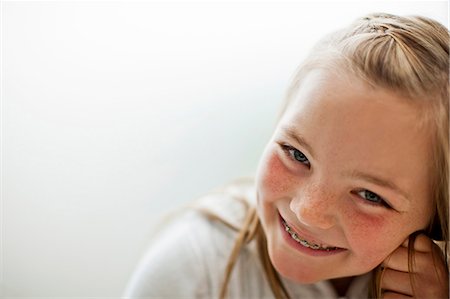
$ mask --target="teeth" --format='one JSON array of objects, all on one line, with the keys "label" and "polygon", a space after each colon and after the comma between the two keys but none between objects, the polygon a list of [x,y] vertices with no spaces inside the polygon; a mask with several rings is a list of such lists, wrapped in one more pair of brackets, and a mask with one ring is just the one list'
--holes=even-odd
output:
[{"label": "teeth", "polygon": [[299,243],[301,243],[303,246],[310,247],[309,243],[305,240],[300,240]]},{"label": "teeth", "polygon": [[282,222],[284,226],[286,231],[291,235],[292,239],[304,246],[315,250],[324,250],[328,251],[337,249],[337,247],[325,247],[314,243],[310,243],[306,240],[300,238],[297,234],[298,233],[293,232],[291,228],[287,225],[287,223],[283,220]]},{"label": "teeth", "polygon": [[[310,246],[310,248],[314,249],[318,249],[321,247],[319,245],[315,244],[314,244]],[[325,247],[324,249],[326,249]]]}]

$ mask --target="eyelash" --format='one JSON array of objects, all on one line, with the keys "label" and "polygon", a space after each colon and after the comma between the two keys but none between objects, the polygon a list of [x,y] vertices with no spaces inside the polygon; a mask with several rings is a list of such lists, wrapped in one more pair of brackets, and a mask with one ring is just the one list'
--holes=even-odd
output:
[{"label": "eyelash", "polygon": [[[298,162],[307,166],[308,167],[310,167],[310,163],[307,157],[302,152],[291,146],[282,144],[280,145],[282,149],[288,157],[289,158],[295,162]],[[296,157],[295,153],[298,153],[297,157]],[[296,158],[298,158],[302,159],[300,160]]]},{"label": "eyelash", "polygon": [[[361,198],[368,204],[374,206],[378,206],[387,208],[392,210],[392,208],[382,197],[375,193],[369,190],[365,189],[361,189],[353,193]],[[280,145],[282,149],[288,157],[290,159],[295,162],[301,163],[309,168],[310,167],[310,163],[307,157],[302,152],[295,148],[291,146],[283,144]],[[366,196],[373,198],[374,197],[378,198],[375,200],[367,199]],[[363,192],[365,196],[361,195]],[[296,156],[296,152],[298,155]],[[296,158],[302,159],[300,160]]]},{"label": "eyelash", "polygon": [[[393,209],[392,208],[382,197],[375,193],[369,190],[365,189],[362,189],[355,192],[357,196],[361,197],[364,201],[371,205],[385,207],[389,209]],[[366,198],[366,196],[374,197],[374,196],[378,199],[374,200],[371,200]],[[362,196],[361,193],[365,192],[365,196]]]}]

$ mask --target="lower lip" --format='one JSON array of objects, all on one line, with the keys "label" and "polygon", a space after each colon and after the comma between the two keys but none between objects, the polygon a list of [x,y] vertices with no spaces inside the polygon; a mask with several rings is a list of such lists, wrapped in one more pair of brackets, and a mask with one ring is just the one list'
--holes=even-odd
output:
[{"label": "lower lip", "polygon": [[283,223],[283,219],[280,215],[279,220],[280,226],[282,233],[283,238],[290,246],[299,251],[307,255],[312,256],[331,256],[346,251],[346,249],[340,248],[328,251],[326,250],[317,250],[306,247],[302,245],[293,239],[292,239],[291,235],[287,232]]}]

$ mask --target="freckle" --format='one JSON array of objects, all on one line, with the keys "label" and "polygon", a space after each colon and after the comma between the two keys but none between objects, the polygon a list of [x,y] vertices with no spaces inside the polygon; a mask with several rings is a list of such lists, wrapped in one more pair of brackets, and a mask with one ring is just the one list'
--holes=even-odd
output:
[{"label": "freckle", "polygon": [[276,154],[272,154],[267,160],[266,169],[266,174],[264,182],[267,187],[273,192],[285,192],[287,188],[286,185],[289,184],[288,177],[286,174],[287,170],[282,162]]},{"label": "freckle", "polygon": [[367,236],[371,236],[373,242],[377,242],[376,236],[378,236],[377,231],[381,229],[385,224],[385,220],[381,217],[372,215],[372,216],[362,214],[356,210],[352,208],[347,208],[342,210],[342,218],[346,220],[346,225],[353,230],[353,233],[356,233],[359,237],[366,238]]}]

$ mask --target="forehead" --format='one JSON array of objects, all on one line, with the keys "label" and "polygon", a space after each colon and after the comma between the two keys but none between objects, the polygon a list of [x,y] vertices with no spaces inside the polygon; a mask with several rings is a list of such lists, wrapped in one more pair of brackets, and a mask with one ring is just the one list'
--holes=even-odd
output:
[{"label": "forehead", "polygon": [[307,140],[314,152],[314,159],[326,166],[330,173],[361,171],[369,171],[395,181],[412,192],[418,191],[416,187],[422,187],[421,193],[426,192],[429,182],[429,165],[431,140],[428,128],[421,122],[423,111],[419,106],[408,99],[393,93],[385,89],[373,87],[353,76],[345,74],[338,74],[327,71],[313,71],[305,77],[301,86],[279,122],[278,130],[284,127],[291,127]]},{"label": "forehead", "polygon": [[[293,96],[282,116],[281,120],[293,122],[306,120],[319,119],[338,122],[342,126],[350,122],[358,121],[371,131],[388,134],[403,126],[408,128],[407,132],[429,132],[430,128],[425,120],[429,110],[418,102],[386,89],[375,86],[366,82],[347,72],[338,73],[337,71],[328,69],[312,70],[303,80],[300,87]],[[346,130],[357,129],[350,125]]]}]

